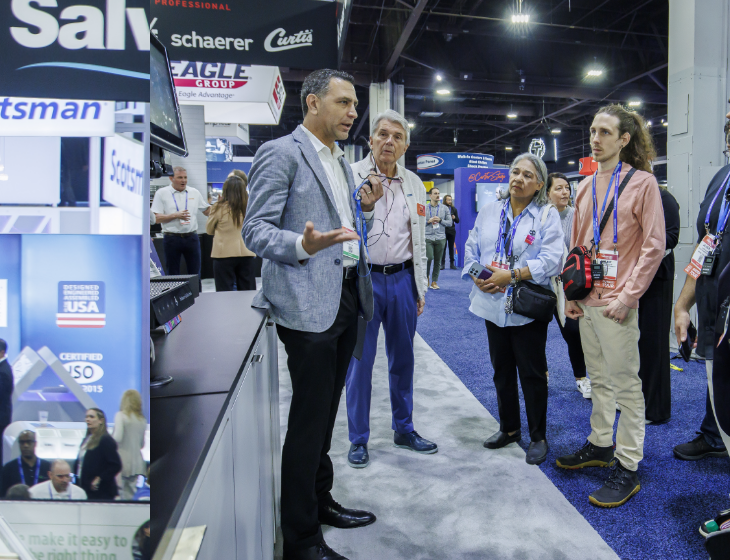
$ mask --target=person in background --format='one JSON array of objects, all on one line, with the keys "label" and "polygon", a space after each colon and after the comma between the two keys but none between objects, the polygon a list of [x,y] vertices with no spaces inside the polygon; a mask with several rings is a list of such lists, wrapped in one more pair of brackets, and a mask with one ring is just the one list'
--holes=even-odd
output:
[{"label": "person in background", "polygon": [[[575,378],[577,390],[587,399],[591,399],[591,382],[588,376],[580,338],[579,325],[578,321],[564,316],[557,306],[554,315],[559,327],[562,336],[568,347],[568,354]],[[571,250],[570,239],[574,210],[570,202],[571,194],[571,189],[566,176],[561,173],[552,173],[548,175],[547,190],[549,199],[559,212],[565,247],[565,254]]]},{"label": "person in background", "polygon": [[133,500],[136,501],[150,501],[150,495],[149,470],[150,470],[148,466],[144,484],[138,488],[134,495]]},{"label": "person in background", "polygon": [[48,480],[48,474],[51,466],[50,462],[37,457],[35,452],[36,448],[36,436],[34,432],[30,430],[24,430],[19,434],[17,439],[20,451],[20,457],[5,464],[2,469],[2,484],[0,488],[0,497],[5,496],[9,488],[17,484],[24,484],[30,487],[41,482]]},{"label": "person in background", "polygon": [[114,500],[118,494],[118,488],[116,482],[116,477],[123,467],[117,448],[117,443],[107,430],[106,418],[103,412],[97,408],[89,408],[86,413],[87,434],[82,442],[74,470],[80,485],[85,490],[90,500]]},{"label": "person in background", "polygon": [[661,202],[664,214],[666,237],[665,255],[651,283],[639,301],[638,320],[640,334],[639,343],[640,366],[639,371],[645,403],[645,418],[647,424],[661,424],[667,422],[671,416],[670,344],[667,334],[671,329],[675,266],[673,249],[678,244],[680,225],[679,205],[676,200],[665,187],[660,187]]},{"label": "person in background", "polygon": [[12,421],[12,396],[14,389],[14,380],[13,373],[7,358],[7,344],[5,340],[0,339],[0,464],[2,464],[2,437],[5,429]]},{"label": "person in background", "polygon": [[[446,238],[450,261],[450,269],[454,270],[457,269],[455,262],[455,255],[454,248],[456,232],[455,224],[459,223],[458,211],[453,204],[453,197],[448,194],[444,196],[444,204],[451,209],[451,217],[453,222],[451,226],[445,228]],[[444,250],[441,262],[441,270],[445,269],[446,250]]]},{"label": "person in background", "polygon": [[[446,227],[450,227],[453,223],[449,207],[439,202],[440,192],[437,187],[433,187],[429,194],[430,202],[426,207],[426,227],[425,232],[427,260],[427,279],[431,278],[430,288],[435,289],[439,289],[437,283],[439,276],[441,262],[446,243]],[[431,274],[431,265],[433,262],[433,274]]]},{"label": "person in background", "polygon": [[136,532],[132,544],[132,550],[133,560],[151,560],[152,556],[150,533],[150,522],[148,519]]},{"label": "person in background", "polygon": [[[558,212],[549,205],[546,190],[547,170],[543,160],[531,154],[525,153],[516,157],[510,168],[508,199],[488,202],[480,210],[465,246],[465,258],[462,279],[475,281],[470,296],[471,304],[469,311],[485,320],[491,361],[494,371],[494,382],[498,398],[500,429],[483,443],[487,449],[498,449],[521,439],[518,375],[522,387],[531,440],[526,456],[527,464],[540,464],[546,460],[548,449],[546,438],[546,421],[548,390],[546,349],[548,322],[533,319],[514,313],[507,302],[517,281],[528,280],[552,290],[550,278],[559,274],[564,242]],[[473,263],[480,263],[493,273],[488,280],[475,279],[467,273]]]},{"label": "person in background", "polygon": [[228,177],[235,176],[241,179],[245,182],[247,188],[248,184],[248,177],[244,171],[238,169],[234,169],[229,173]]},{"label": "person in background", "polygon": [[[589,495],[589,501],[596,506],[609,508],[623,505],[641,489],[637,470],[643,455],[645,428],[644,400],[639,372],[639,350],[638,303],[656,273],[665,252],[664,220],[660,194],[656,179],[651,172],[651,162],[656,156],[652,137],[642,117],[619,105],[608,105],[598,110],[590,126],[590,140],[594,160],[599,164],[597,172],[583,181],[576,193],[571,245],[591,247],[592,262],[602,265],[603,279],[596,279],[588,296],[580,301],[566,301],[565,316],[580,320],[581,341],[587,365],[591,373],[592,397],[591,431],[585,444],[574,453],[558,457],[557,467],[572,469],[595,466],[611,468],[610,473],[603,487]],[[614,204],[603,231],[597,233],[604,215],[600,205],[602,200],[608,213],[610,196]],[[614,452],[613,440],[617,403],[621,410],[616,436],[616,447]],[[619,199],[620,184],[632,173]]]},{"label": "person in background", "polygon": [[30,488],[29,493],[32,499],[43,500],[87,500],[87,494],[84,489],[71,483],[71,472],[69,464],[63,460],[54,460],[48,473],[49,480],[35,485]]},{"label": "person in background", "polygon": [[188,274],[200,274],[201,268],[201,258],[200,243],[197,232],[198,228],[197,216],[198,210],[202,210],[203,215],[208,216],[210,211],[210,206],[203,198],[200,192],[194,188],[187,188],[188,179],[187,172],[184,167],[175,167],[170,186],[158,189],[155,193],[151,209],[155,216],[156,222],[162,225],[162,230],[164,235],[163,244],[168,275],[180,275],[180,257],[185,258]]},{"label": "person in background", "polygon": [[371,272],[374,302],[373,318],[367,325],[362,358],[350,360],[346,382],[346,396],[350,445],[348,464],[356,469],[369,465],[368,443],[370,434],[370,409],[372,390],[372,370],[377,350],[380,325],[384,328],[389,377],[394,445],[420,453],[435,453],[438,445],[423,438],[415,431],[413,419],[414,340],[418,317],[423,311],[427,286],[426,273],[425,218],[423,211],[426,201],[425,187],[418,176],[396,164],[409,148],[410,128],[407,121],[395,111],[389,110],[375,117],[370,143],[372,151],[366,158],[352,165],[354,175],[361,181],[373,173],[383,182],[384,196],[376,203],[373,228],[368,230],[367,246],[372,266]]},{"label": "person in background", "polygon": [[30,489],[27,485],[19,483],[12,486],[8,489],[4,497],[5,499],[10,500],[28,500],[32,499],[30,492]]},{"label": "person in background", "polygon": [[216,291],[232,291],[235,285],[237,290],[255,290],[256,286],[254,264],[255,254],[246,248],[241,232],[248,202],[247,181],[232,173],[223,184],[222,193],[218,201],[212,208],[206,227],[206,232],[210,235],[214,235],[212,253]]},{"label": "person in background", "polygon": [[119,486],[121,490],[120,495],[120,500],[132,500],[136,490],[136,484],[138,476],[144,474],[147,470],[141,451],[144,447],[147,422],[142,413],[142,404],[141,395],[135,390],[131,389],[124,392],[121,400],[120,409],[115,415],[113,437],[117,443],[118,451],[122,464],[122,469],[120,473],[121,484]]},{"label": "person in background", "polygon": [[[725,224],[720,223],[721,211],[730,212],[725,202],[730,193],[730,163],[718,170],[708,186],[697,217],[697,248],[702,243],[706,235],[722,236],[722,249],[718,254],[711,274],[687,275],[683,288],[674,308],[675,332],[679,344],[686,340],[690,321],[689,310],[697,303],[697,339],[691,342],[697,354],[705,359],[708,382],[706,397],[706,410],[697,436],[692,441],[674,446],[673,453],[677,459],[694,461],[709,457],[728,457],[728,449],[723,441],[713,409],[711,388],[713,373],[715,315],[718,309],[717,291],[720,274],[730,261],[730,220],[725,213]],[[725,140],[727,152],[730,156],[730,122],[725,127]],[[730,111],[725,118],[730,120]]]}]

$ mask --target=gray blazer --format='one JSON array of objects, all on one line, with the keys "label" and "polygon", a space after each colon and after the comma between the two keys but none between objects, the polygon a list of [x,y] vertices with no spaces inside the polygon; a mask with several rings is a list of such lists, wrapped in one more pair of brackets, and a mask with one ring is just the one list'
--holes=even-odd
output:
[{"label": "gray blazer", "polygon": [[[325,332],[334,322],[340,306],[342,283],[342,244],[333,245],[300,264],[296,252],[296,239],[303,233],[306,221],[313,221],[316,230],[325,232],[342,227],[331,188],[322,163],[306,133],[299,126],[292,134],[263,144],[256,153],[249,175],[249,199],[242,232],[246,246],[263,259],[262,276],[262,289],[254,298],[252,306],[269,309],[276,323],[291,329],[310,332]],[[371,280],[364,257],[365,250],[361,239],[357,282],[360,312],[368,322],[373,316],[373,297]],[[351,194],[356,188],[350,166],[344,159],[340,159]],[[351,196],[350,201],[354,216],[355,205]]]}]

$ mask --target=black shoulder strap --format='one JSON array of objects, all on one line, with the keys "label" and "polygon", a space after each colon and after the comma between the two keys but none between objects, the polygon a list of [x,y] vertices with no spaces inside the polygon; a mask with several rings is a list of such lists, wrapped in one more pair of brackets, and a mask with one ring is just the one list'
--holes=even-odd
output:
[{"label": "black shoulder strap", "polygon": [[[602,233],[613,211],[614,205],[614,199],[612,198],[605,212],[601,222],[599,231]],[[628,172],[619,187],[617,200],[621,195],[629,181],[637,169],[632,167]]]}]

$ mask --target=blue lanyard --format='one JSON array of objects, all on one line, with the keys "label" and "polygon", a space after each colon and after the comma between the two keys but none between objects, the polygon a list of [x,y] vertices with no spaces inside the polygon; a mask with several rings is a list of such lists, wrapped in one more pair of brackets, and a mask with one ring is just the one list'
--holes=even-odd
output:
[{"label": "blue lanyard", "polygon": [[725,193],[722,203],[716,229],[716,235],[722,236],[728,221],[728,217],[730,216],[730,204],[728,201],[727,193],[730,189],[730,185],[727,184],[730,182],[730,172],[727,176],[713,198],[712,202],[708,209],[706,216],[705,223],[706,232],[709,233],[710,229],[710,216],[718,197],[721,192]]},{"label": "blue lanyard", "polygon": [[[433,217],[432,210],[433,206],[429,203],[429,219]],[[437,207],[436,213],[436,217],[440,216],[439,215],[440,209],[441,204],[439,203]],[[431,224],[429,224],[433,227],[435,225]],[[441,224],[436,224],[436,227],[439,227],[437,226]]]},{"label": "blue lanyard", "polygon": [[500,226],[498,235],[497,246],[496,248],[498,252],[500,261],[501,263],[503,255],[508,259],[512,256],[515,236],[517,228],[525,212],[524,210],[515,218],[513,220],[509,236],[510,240],[508,252],[506,249],[506,240],[504,236],[506,228],[507,218],[507,207],[510,203],[509,199],[505,201],[500,218]]},{"label": "blue lanyard", "polygon": [[[36,457],[36,466],[33,484],[27,486],[33,486],[38,483],[40,469],[40,465],[41,461],[40,459]],[[20,476],[22,484],[26,485],[23,469],[22,462],[20,457],[18,457],[18,464]]]},{"label": "blue lanyard", "polygon": [[[177,191],[173,190],[172,197],[176,207],[176,209],[179,213],[179,207],[175,197],[175,193],[180,191]],[[183,191],[182,191],[185,195],[185,209],[187,212],[188,208],[188,203],[187,190]]]},{"label": "blue lanyard", "polygon": [[[614,246],[617,246],[617,211],[619,184],[620,174],[623,162],[619,162],[612,174],[604,199],[600,215],[602,217],[605,210],[612,184],[614,188],[614,205],[613,212]],[[596,182],[597,172],[595,172],[592,181],[593,207],[593,219],[594,241],[595,246],[599,251],[601,238],[600,225],[597,210],[597,203]]]},{"label": "blue lanyard", "polygon": [[[362,241],[362,245],[364,249],[367,263],[370,259],[367,244],[367,227],[366,222],[361,205],[361,198],[359,195],[360,190],[367,181],[368,183],[368,178],[366,177],[353,193],[353,198],[356,205],[356,211],[355,222],[356,230]],[[368,273],[363,276],[367,277],[370,273],[371,266],[369,266]],[[358,267],[358,276],[359,274],[359,265]]]}]

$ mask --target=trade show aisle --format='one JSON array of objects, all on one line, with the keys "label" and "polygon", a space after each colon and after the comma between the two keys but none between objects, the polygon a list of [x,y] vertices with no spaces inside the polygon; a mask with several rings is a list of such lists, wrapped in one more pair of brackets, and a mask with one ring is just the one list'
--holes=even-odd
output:
[{"label": "trade show aisle", "polygon": [[[332,548],[353,560],[377,559],[440,560],[500,560],[528,558],[532,560],[569,558],[618,559],[615,553],[537,467],[526,465],[524,451],[514,444],[496,452],[482,448],[482,441],[499,427],[495,420],[420,336],[416,335],[415,425],[421,435],[438,443],[440,451],[434,455],[421,455],[394,447],[386,372],[387,364],[381,331],[375,367],[371,420],[370,466],[362,470],[347,467],[346,457],[349,447],[345,401],[343,397],[335,427],[331,454],[335,467],[334,498],[344,505],[373,511],[379,519],[375,524],[361,529],[341,530],[325,527],[325,539]],[[285,435],[291,389],[285,354],[280,343],[279,353],[282,442]]]},{"label": "trade show aisle", "polygon": [[[683,371],[672,371],[672,418],[666,425],[647,425],[643,460],[638,468],[642,490],[623,507],[608,510],[591,506],[587,495],[602,485],[609,471],[603,469],[587,469],[568,471],[556,467],[555,460],[559,455],[573,451],[582,445],[590,431],[591,401],[583,398],[576,389],[565,343],[554,320],[548,328],[547,359],[550,373],[547,424],[547,438],[550,448],[547,460],[539,468],[623,560],[681,560],[707,557],[703,539],[698,532],[699,525],[728,507],[729,477],[730,464],[727,458],[709,458],[698,461],[681,461],[673,458],[672,447],[695,438],[705,411],[706,376],[704,363],[673,360]],[[469,292],[473,284],[459,279],[460,271],[445,270],[439,278],[440,291],[428,291],[424,314],[419,318],[418,332],[487,410],[497,416],[497,398],[493,382],[484,321],[469,313]],[[520,393],[523,434],[527,425],[523,399]],[[524,436],[521,445],[525,450],[529,442]]]}]

